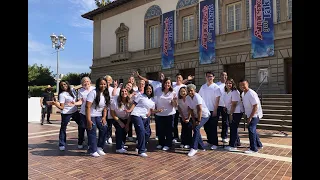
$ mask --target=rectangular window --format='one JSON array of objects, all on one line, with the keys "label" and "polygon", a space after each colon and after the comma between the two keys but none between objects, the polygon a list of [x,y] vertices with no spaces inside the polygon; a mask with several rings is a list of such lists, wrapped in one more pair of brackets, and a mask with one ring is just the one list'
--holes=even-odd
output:
[{"label": "rectangular window", "polygon": [[231,32],[233,31],[240,30],[241,28],[241,12],[242,14],[241,6],[241,2],[237,2],[239,3],[235,3],[227,5],[227,32]]},{"label": "rectangular window", "polygon": [[156,26],[151,26],[149,29],[149,42],[150,40],[149,44],[150,48],[157,48],[158,46],[158,35],[159,37],[158,30],[158,25],[154,25]]},{"label": "rectangular window", "polygon": [[288,0],[288,19],[290,19],[291,21],[292,17],[292,0]]},{"label": "rectangular window", "polygon": [[194,39],[194,31],[195,27],[194,20],[194,16],[192,15],[190,16],[183,17],[183,41],[186,41]]},{"label": "rectangular window", "polygon": [[125,37],[120,37],[119,40],[119,52],[121,53],[126,51],[126,44],[127,38]]}]

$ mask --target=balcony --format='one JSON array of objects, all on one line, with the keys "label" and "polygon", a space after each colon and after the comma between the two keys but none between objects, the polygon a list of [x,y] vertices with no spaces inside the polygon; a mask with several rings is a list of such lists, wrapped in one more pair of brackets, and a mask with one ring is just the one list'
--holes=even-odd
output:
[{"label": "balcony", "polygon": [[121,62],[129,60],[131,57],[131,52],[127,51],[126,52],[120,53],[118,53],[110,55],[110,62],[113,63]]}]

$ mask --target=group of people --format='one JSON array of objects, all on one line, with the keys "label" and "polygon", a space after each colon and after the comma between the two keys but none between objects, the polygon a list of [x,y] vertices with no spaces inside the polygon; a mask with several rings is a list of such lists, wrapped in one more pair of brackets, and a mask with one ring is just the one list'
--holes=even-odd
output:
[{"label": "group of people", "polygon": [[[78,124],[78,148],[83,149],[84,135],[86,130],[88,138],[88,152],[95,157],[105,155],[103,148],[106,143],[112,144],[112,124],[115,128],[116,153],[127,153],[126,139],[132,140],[132,125],[134,126],[137,139],[136,144],[136,150],[141,157],[147,157],[147,145],[151,135],[150,116],[154,114],[156,126],[156,138],[158,142],[157,149],[168,150],[177,142],[181,141],[180,148],[190,149],[188,156],[194,156],[199,150],[212,149],[217,149],[218,143],[217,125],[220,115],[222,119],[222,127],[221,138],[224,143],[228,143],[228,129],[230,125],[230,136],[229,145],[224,148],[230,151],[238,151],[237,147],[241,145],[237,129],[244,112],[247,118],[250,144],[250,149],[244,153],[255,153],[262,147],[256,128],[258,122],[263,115],[259,98],[256,92],[249,88],[248,80],[240,80],[238,86],[243,91],[241,95],[233,79],[228,78],[226,71],[220,74],[221,79],[219,83],[214,83],[215,76],[213,72],[205,72],[206,83],[202,85],[198,93],[195,84],[187,84],[195,77],[189,76],[185,80],[179,72],[174,83],[170,78],[159,72],[158,80],[149,80],[135,71],[126,84],[119,83],[109,75],[96,79],[95,87],[91,87],[91,81],[89,77],[84,77],[81,81],[82,87],[78,92],[77,98],[67,81],[60,81],[59,86],[58,100],[43,97],[40,105],[48,107],[54,105],[61,110],[61,126],[59,136],[59,150],[65,150],[66,138],[66,128],[71,118]],[[200,130],[203,126],[207,136],[207,144],[203,143]],[[181,122],[181,135],[179,139],[178,125]],[[137,85],[135,81],[135,75],[139,80]],[[77,106],[81,106],[80,113]],[[97,138],[96,129],[99,133]],[[43,124],[44,114],[41,123]]]}]

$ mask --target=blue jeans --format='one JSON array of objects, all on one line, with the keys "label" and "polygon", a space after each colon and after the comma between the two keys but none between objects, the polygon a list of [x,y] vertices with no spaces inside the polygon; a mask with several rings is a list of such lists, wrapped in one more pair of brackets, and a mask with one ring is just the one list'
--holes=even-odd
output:
[{"label": "blue jeans", "polygon": [[173,136],[172,131],[174,124],[174,115],[170,115],[168,116],[158,116],[158,125],[160,126],[159,128],[159,132],[158,136],[159,140],[159,145],[164,146],[166,146],[171,147],[172,145]]},{"label": "blue jeans", "polygon": [[211,113],[207,122],[204,125],[204,129],[207,135],[207,142],[213,145],[219,146],[218,145],[218,141],[217,128],[218,120],[218,116],[213,117],[211,114],[214,113],[211,110],[210,113]]},{"label": "blue jeans", "polygon": [[182,118],[180,118],[181,126],[182,124],[181,137],[181,144],[183,145],[187,145],[191,146],[192,142],[192,120],[191,120],[187,123],[183,122]]},{"label": "blue jeans", "polygon": [[258,118],[260,117],[253,117],[250,122],[248,126],[249,137],[250,143],[250,150],[257,152],[258,151],[258,147],[262,147],[262,143],[261,142],[258,134],[256,130],[257,123],[258,123],[260,119]]},{"label": "blue jeans", "polygon": [[150,118],[147,118],[145,119],[139,116],[137,116],[131,115],[131,120],[135,128],[135,131],[137,136],[138,144],[137,143],[138,154],[140,154],[146,152],[146,145],[149,138],[151,134],[150,123]]},{"label": "blue jeans", "polygon": [[107,135],[106,139],[112,138],[112,125],[114,120],[112,119],[107,119],[107,133],[106,137]]},{"label": "blue jeans", "polygon": [[218,106],[217,111],[217,117],[219,118],[221,114],[222,120],[222,125],[221,138],[223,139],[227,139],[228,135],[228,126],[229,128],[228,116],[227,112],[224,111],[224,108],[226,107]]},{"label": "blue jeans", "polygon": [[[230,147],[234,147],[234,148],[238,146],[239,144],[240,146],[240,139],[238,133],[238,129],[240,121],[242,117],[242,113],[233,113],[233,120],[230,124],[230,138],[229,145]],[[228,118],[229,120],[229,115],[228,114]],[[227,121],[229,122],[231,121]]]},{"label": "blue jeans", "polygon": [[175,113],[174,118],[173,133],[173,138],[175,139],[179,139],[178,124],[180,116],[179,118],[179,112],[180,111],[176,110],[176,115]]},{"label": "blue jeans", "polygon": [[201,149],[205,149],[204,145],[200,131],[200,128],[206,124],[208,122],[209,118],[210,117],[203,118],[205,117],[202,117],[200,122],[199,125],[195,126],[194,129],[193,139],[192,146],[191,146],[194,150]]},{"label": "blue jeans", "polygon": [[81,136],[82,132],[83,134],[83,129],[81,125],[79,125],[80,123],[80,116],[78,111],[75,112],[71,114],[61,114],[61,125],[59,135],[59,147],[67,145],[66,144],[66,128],[71,118],[78,124],[78,145],[82,145],[82,144],[84,140],[84,136]]},{"label": "blue jeans", "polygon": [[[97,151],[97,147],[99,147],[103,149],[104,147],[107,136],[107,124],[105,125],[102,124],[101,119],[102,121],[102,116],[97,116],[99,117],[91,117],[92,124],[92,128],[91,130],[87,129],[88,135],[88,143],[89,147],[88,151],[89,153],[93,153]],[[98,128],[99,132],[98,143],[97,141],[97,137],[96,130]]]},{"label": "blue jeans", "polygon": [[[86,116],[80,113],[80,120],[79,125],[81,128],[82,129],[78,129],[79,138],[84,140],[84,134],[86,130],[87,126],[87,123]],[[86,132],[87,134],[88,137],[88,131]]]},{"label": "blue jeans", "polygon": [[[115,121],[114,119],[113,124],[116,130],[115,132],[116,144],[116,149],[118,150],[124,148],[124,145],[126,141],[126,137],[127,133],[125,129],[126,128],[122,128],[117,121]],[[127,123],[127,119],[120,119],[118,120],[124,123],[125,126]]]}]

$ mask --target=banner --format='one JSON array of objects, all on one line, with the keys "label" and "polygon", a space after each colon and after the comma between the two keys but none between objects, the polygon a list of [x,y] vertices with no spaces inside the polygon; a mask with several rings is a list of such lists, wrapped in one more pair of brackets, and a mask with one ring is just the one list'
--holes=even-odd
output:
[{"label": "banner", "polygon": [[163,13],[162,20],[162,49],[161,54],[162,59],[161,61],[162,69],[166,69],[173,68],[174,66],[174,12],[176,11],[171,11],[164,14]]},{"label": "banner", "polygon": [[251,48],[252,58],[258,58],[265,57],[274,56],[274,34],[273,13],[273,1],[271,0],[252,0],[252,30],[251,34],[252,40],[252,46]]},{"label": "banner", "polygon": [[206,0],[200,2],[200,22],[199,20],[200,27],[200,31],[199,52],[199,58],[200,64],[207,64],[214,63],[215,61],[215,9],[215,4],[214,0]]}]

